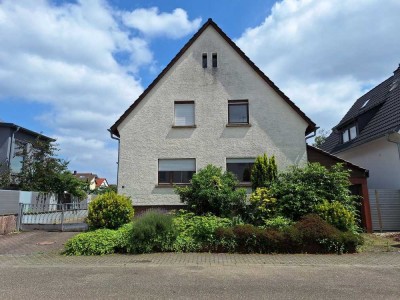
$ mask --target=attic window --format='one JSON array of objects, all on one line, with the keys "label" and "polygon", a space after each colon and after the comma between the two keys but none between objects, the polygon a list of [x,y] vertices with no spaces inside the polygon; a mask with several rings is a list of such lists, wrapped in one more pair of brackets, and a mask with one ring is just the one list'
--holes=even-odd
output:
[{"label": "attic window", "polygon": [[394,80],[389,89],[389,91],[392,91],[399,85],[400,79],[399,80],[398,78]]},{"label": "attic window", "polygon": [[212,66],[213,68],[217,68],[217,53],[213,53],[212,56]]},{"label": "attic window", "polygon": [[203,53],[202,56],[202,66],[203,68],[207,68],[207,53]]},{"label": "attic window", "polygon": [[342,143],[346,143],[356,138],[357,136],[357,129],[356,125],[352,125],[354,126],[349,127],[342,131]]},{"label": "attic window", "polygon": [[367,105],[370,100],[371,99],[369,99],[365,101],[364,104],[360,107],[363,108]]}]

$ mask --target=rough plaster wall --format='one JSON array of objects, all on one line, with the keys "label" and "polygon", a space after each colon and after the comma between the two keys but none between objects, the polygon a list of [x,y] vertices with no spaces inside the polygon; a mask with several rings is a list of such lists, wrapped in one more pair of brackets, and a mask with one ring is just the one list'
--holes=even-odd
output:
[{"label": "rough plaster wall", "polygon": [[338,153],[337,156],[369,170],[368,188],[373,189],[400,189],[400,159],[396,144],[388,142],[385,137],[343,152]]},{"label": "rough plaster wall", "polygon": [[[239,157],[254,157],[265,152],[275,155],[280,169],[295,164],[304,164],[306,160],[306,147],[304,136],[307,123],[258,76],[254,71],[210,26],[160,81],[118,128],[121,137],[120,148],[118,191],[131,196],[135,205],[167,205],[180,204],[178,196],[174,194],[172,189],[157,187],[158,158],[196,158],[197,171],[210,163],[225,168],[226,158]],[[172,128],[174,120],[174,104],[175,100],[195,100],[195,121],[197,128],[182,129]],[[249,99],[250,127],[226,127],[228,115],[228,101],[232,99]],[[214,51],[218,53],[218,68],[214,69],[211,67],[211,55]],[[202,69],[201,59],[204,52],[208,53],[208,69]]]}]

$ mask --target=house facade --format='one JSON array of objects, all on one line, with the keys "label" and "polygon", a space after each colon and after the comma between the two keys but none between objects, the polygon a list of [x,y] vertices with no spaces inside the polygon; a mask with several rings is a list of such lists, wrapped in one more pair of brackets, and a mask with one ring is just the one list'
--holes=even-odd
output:
[{"label": "house facade", "polygon": [[321,148],[328,152],[353,163],[364,167],[369,170],[369,174],[368,185],[370,189],[393,189],[400,190],[400,66],[395,70],[393,75],[358,99],[339,123],[338,125],[333,128],[333,131]]},{"label": "house facade", "polygon": [[315,130],[315,124],[254,65],[249,59],[210,18],[183,48],[154,81],[110,129],[113,136],[119,139],[118,192],[131,196],[134,206],[168,206],[181,205],[179,198],[173,191],[173,184],[188,184],[194,173],[209,164],[216,165],[234,172],[243,185],[250,184],[249,171],[256,157],[261,154],[275,155],[279,169],[284,169],[291,165],[304,165],[307,161],[305,135]]},{"label": "house facade", "polygon": [[11,174],[16,174],[20,172],[22,167],[24,155],[30,146],[31,148],[33,143],[38,139],[45,141],[55,141],[48,137],[41,134],[22,127],[15,124],[11,123],[0,122],[0,172],[10,170]]}]

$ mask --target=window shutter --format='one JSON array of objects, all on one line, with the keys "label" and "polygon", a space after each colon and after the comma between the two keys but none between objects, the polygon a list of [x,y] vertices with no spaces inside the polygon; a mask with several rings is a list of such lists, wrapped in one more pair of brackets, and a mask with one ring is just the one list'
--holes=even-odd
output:
[{"label": "window shutter", "polygon": [[226,161],[226,163],[253,163],[255,162],[255,158],[227,158]]},{"label": "window shutter", "polygon": [[195,163],[195,159],[160,159],[159,162],[159,171],[195,171],[196,169]]}]

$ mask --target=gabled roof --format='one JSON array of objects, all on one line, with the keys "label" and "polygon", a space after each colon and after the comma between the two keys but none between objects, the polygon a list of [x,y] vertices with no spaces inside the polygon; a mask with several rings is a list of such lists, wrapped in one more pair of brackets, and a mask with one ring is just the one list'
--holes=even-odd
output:
[{"label": "gabled roof", "polygon": [[95,179],[96,187],[100,187],[104,182],[107,184],[108,187],[108,184],[106,178],[97,178]]},{"label": "gabled roof", "polygon": [[138,98],[123,114],[111,127],[109,131],[115,135],[119,137],[118,127],[123,121],[138,105],[152,89],[163,77],[169,70],[182,56],[185,52],[197,39],[206,29],[209,26],[213,27],[235,51],[244,59],[265,82],[292,107],[308,124],[305,134],[307,135],[315,130],[316,124],[301,111],[276,85],[256,66],[234,42],[222,31],[214,21],[210,18],[193,36],[155,79],[144,91]]},{"label": "gabled roof", "polygon": [[38,138],[43,140],[47,142],[52,142],[56,141],[55,139],[48,137],[40,133],[38,133],[20,126],[13,123],[9,123],[3,122],[0,121],[0,128],[2,127],[6,127],[11,128],[14,130],[19,130],[17,131],[23,132],[27,134]]},{"label": "gabled roof", "polygon": [[[338,153],[350,149],[368,142],[382,137],[392,132],[400,130],[400,66],[394,71],[394,75],[390,77],[368,92],[357,100],[339,123],[338,125],[333,128],[333,131],[321,147],[324,150],[331,153]],[[358,128],[358,136],[349,142],[341,144],[341,129],[352,124],[357,124]]]}]

